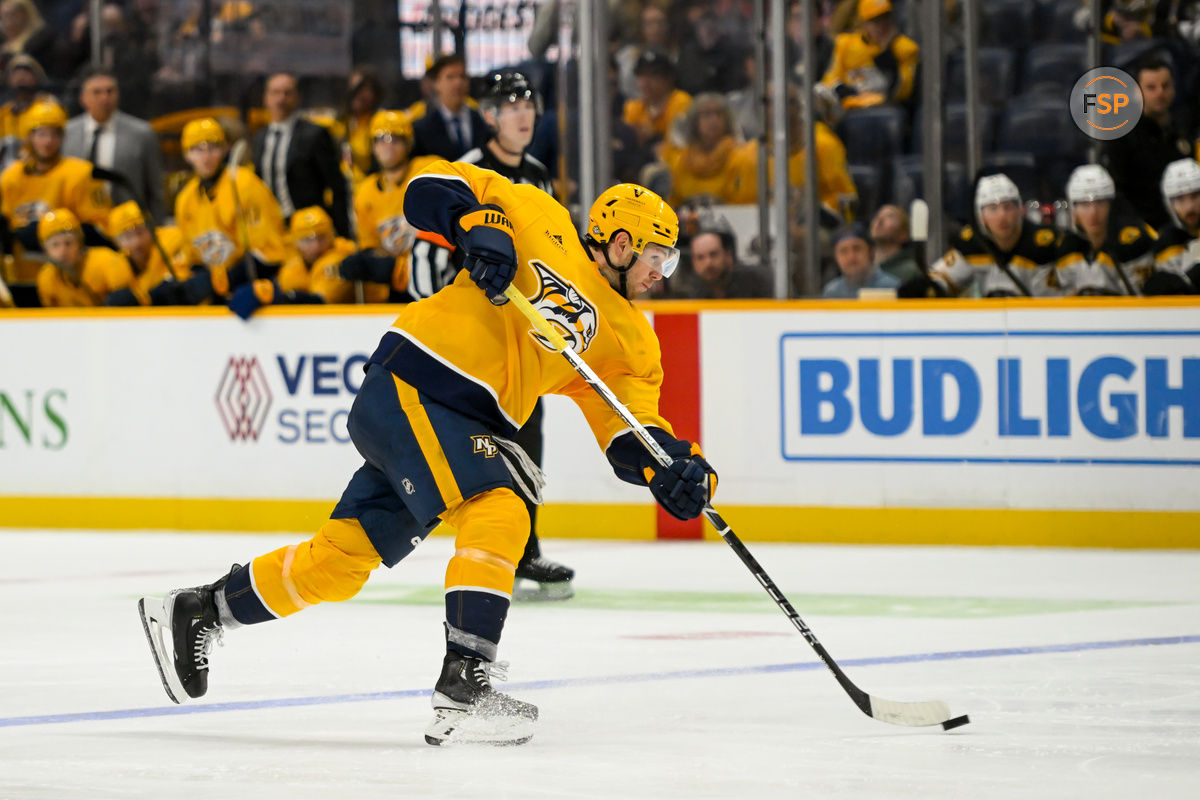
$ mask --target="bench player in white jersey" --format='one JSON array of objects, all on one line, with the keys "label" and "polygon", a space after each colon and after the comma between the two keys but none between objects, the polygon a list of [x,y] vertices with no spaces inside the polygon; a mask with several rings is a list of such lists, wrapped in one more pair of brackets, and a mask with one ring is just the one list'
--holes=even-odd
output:
[{"label": "bench player in white jersey", "polygon": [[1200,163],[1190,157],[1170,162],[1163,173],[1160,183],[1163,199],[1172,223],[1160,231],[1155,255],[1158,269],[1174,277],[1173,290],[1160,293],[1191,293],[1200,287]]},{"label": "bench player in white jersey", "polygon": [[1118,201],[1115,183],[1106,169],[1100,165],[1088,164],[1075,168],[1068,179],[1066,190],[1072,227],[1063,232],[1064,249],[1083,254],[1084,258],[1060,270],[1060,278],[1065,289],[1074,294],[1087,295],[1139,295],[1145,293],[1147,282],[1155,272],[1154,249],[1156,236],[1153,230]]},{"label": "bench player in white jersey", "polygon": [[[546,167],[527,152],[541,111],[541,98],[523,73],[513,70],[504,70],[491,74],[487,88],[479,99],[480,110],[492,131],[492,136],[482,145],[467,152],[458,161],[493,170],[516,184],[529,184],[552,194],[551,178]],[[513,597],[522,600],[559,600],[572,598],[574,570],[543,556],[536,531],[537,504],[526,502],[531,521],[530,536],[516,573],[518,580]],[[542,463],[544,445],[543,434],[544,404],[539,400],[526,424],[513,436],[539,467]]]},{"label": "bench player in white jersey", "polygon": [[1028,223],[1024,218],[1020,192],[1011,179],[1002,174],[982,176],[977,183],[975,196],[976,226],[967,225],[952,242],[947,253],[930,268],[930,278],[951,296],[1011,297],[1020,296],[1044,297],[1063,294],[1056,271],[1058,266],[1072,267],[1083,257],[1078,253],[1061,253],[1059,233],[1053,227]]}]

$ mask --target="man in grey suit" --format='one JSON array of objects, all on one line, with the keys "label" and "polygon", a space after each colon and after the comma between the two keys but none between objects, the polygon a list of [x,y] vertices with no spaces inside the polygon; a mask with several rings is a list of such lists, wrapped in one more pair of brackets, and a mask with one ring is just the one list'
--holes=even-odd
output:
[{"label": "man in grey suit", "polygon": [[[94,164],[117,172],[129,180],[147,211],[160,223],[166,218],[161,157],[157,136],[147,122],[118,110],[119,94],[117,80],[111,71],[102,67],[95,67],[85,71],[80,88],[80,102],[85,111],[67,122],[62,150],[65,154],[89,160]],[[113,185],[111,189],[114,206],[134,198],[124,187]]]}]

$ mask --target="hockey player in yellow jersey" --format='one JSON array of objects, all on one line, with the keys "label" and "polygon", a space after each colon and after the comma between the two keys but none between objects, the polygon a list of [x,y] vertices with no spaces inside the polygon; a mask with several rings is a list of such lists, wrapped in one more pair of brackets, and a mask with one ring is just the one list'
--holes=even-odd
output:
[{"label": "hockey player in yellow jersey", "polygon": [[181,133],[181,149],[195,174],[180,191],[175,200],[175,217],[184,239],[184,259],[187,264],[204,266],[211,278],[213,294],[225,296],[250,279],[252,270],[260,277],[267,278],[274,274],[287,256],[284,224],[279,205],[267,186],[247,167],[238,167],[235,186],[231,171],[224,162],[229,151],[224,131],[214,119],[202,118],[188,123]]},{"label": "hockey player in yellow jersey", "polygon": [[20,118],[21,134],[26,143],[27,157],[9,165],[0,176],[0,211],[15,239],[13,273],[4,277],[11,281],[29,281],[39,272],[41,262],[25,258],[24,252],[38,250],[36,224],[45,213],[55,208],[67,208],[84,224],[90,227],[88,239],[99,243],[93,227],[102,225],[111,206],[105,184],[92,178],[92,165],[84,160],[60,154],[67,115],[54,101],[40,101],[33,104]]},{"label": "hockey player in yellow jersey", "polygon": [[[625,183],[605,190],[592,206],[584,236],[574,231],[569,212],[543,191],[465,163],[436,162],[409,182],[404,211],[413,226],[440,234],[465,252],[464,265],[451,286],[404,308],[371,357],[349,417],[349,434],[364,458],[328,521],[312,540],[262,555],[209,585],[172,591],[164,598],[143,598],[138,607],[165,688],[176,702],[206,693],[210,650],[225,628],[273,620],[323,601],[344,600],[356,594],[379,563],[391,567],[417,547],[440,520],[456,530],[455,548],[445,575],[445,630],[447,650],[433,693],[434,719],[425,732],[426,742],[473,741],[501,744],[521,743],[533,736],[537,707],[493,690],[488,677],[507,668],[495,660],[529,523],[520,494],[539,499],[541,476],[511,437],[543,394],[561,394],[576,401],[618,478],[645,487],[668,512],[681,519],[697,518],[715,489],[715,473],[693,443],[676,439],[658,407],[662,371],[659,344],[644,314],[629,301],[672,272],[678,261],[676,215],[656,194]],[[541,343],[520,310],[504,305],[510,284],[528,298],[674,458],[662,468],[559,353]]]},{"label": "hockey player in yellow jersey", "polygon": [[102,305],[110,293],[128,286],[134,281],[134,275],[128,261],[109,248],[85,245],[83,231],[79,220],[69,209],[59,208],[45,213],[36,225],[41,247],[50,261],[41,266],[36,282],[39,299],[43,307],[81,307]]},{"label": "hockey player in yellow jersey", "polygon": [[[410,159],[414,139],[411,121],[402,111],[382,110],[374,114],[370,123],[374,155],[381,169],[363,180],[355,190],[354,205],[357,224],[359,253],[343,261],[341,273],[343,278],[367,282],[374,301],[406,302],[431,295],[453,280],[457,267],[452,261],[453,246],[439,235],[414,229],[405,218],[403,208],[407,181],[424,166],[436,161],[438,157],[426,156]],[[379,287],[390,287],[380,297]]]},{"label": "hockey player in yellow jersey", "polygon": [[139,206],[132,200],[116,206],[110,213],[105,228],[106,233],[117,245],[130,266],[135,279],[127,288],[111,293],[105,303],[111,305],[160,305],[172,303],[170,287],[163,287],[164,282],[183,281],[188,278],[186,267],[176,266],[174,256],[182,247],[182,239],[177,226],[163,226],[151,231]]},{"label": "hockey player in yellow jersey", "polygon": [[[276,279],[283,292],[303,291],[318,295],[327,303],[356,303],[354,284],[339,277],[338,268],[343,260],[357,250],[355,243],[347,239],[335,236],[332,220],[326,211],[318,205],[296,211],[289,223],[289,235],[297,251],[284,265]],[[386,292],[381,296],[378,290],[383,287],[371,287],[366,302],[383,302],[386,298]]]}]

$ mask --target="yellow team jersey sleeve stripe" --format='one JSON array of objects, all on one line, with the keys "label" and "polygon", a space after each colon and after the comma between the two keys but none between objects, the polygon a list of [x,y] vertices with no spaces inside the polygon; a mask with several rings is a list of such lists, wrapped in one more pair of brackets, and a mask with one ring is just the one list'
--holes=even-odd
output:
[{"label": "yellow team jersey sleeve stripe", "polygon": [[454,475],[424,407],[420,402],[417,390],[397,377],[393,376],[401,406],[407,418],[424,457],[429,466],[443,501],[448,510],[462,502],[462,495]]}]

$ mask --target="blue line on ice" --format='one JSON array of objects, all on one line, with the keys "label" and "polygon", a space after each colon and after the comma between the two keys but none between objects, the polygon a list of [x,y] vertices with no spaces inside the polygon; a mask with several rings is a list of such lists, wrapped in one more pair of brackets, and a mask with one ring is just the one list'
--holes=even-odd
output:
[{"label": "blue line on ice", "polygon": [[[430,688],[404,690],[202,704],[15,717],[0,717],[0,727],[11,727],[87,721],[117,720],[161,716],[238,711],[387,700],[426,696],[430,694]],[[923,662],[946,661],[995,657],[1079,652],[1084,651],[1200,643],[1200,635],[1179,636],[1056,644],[976,650],[940,652],[848,659],[837,662],[845,668]],[[819,661],[730,668],[719,668],[548,680],[510,683],[505,688],[515,691],[696,678],[723,677],[756,674],[817,670],[825,668]]]}]

